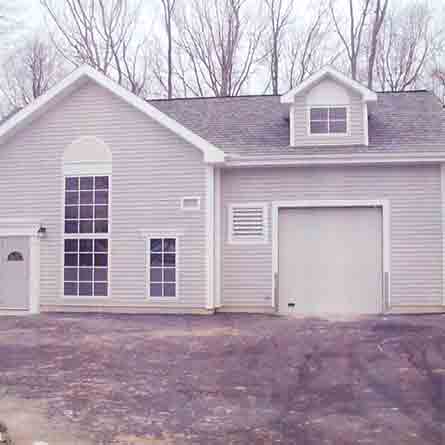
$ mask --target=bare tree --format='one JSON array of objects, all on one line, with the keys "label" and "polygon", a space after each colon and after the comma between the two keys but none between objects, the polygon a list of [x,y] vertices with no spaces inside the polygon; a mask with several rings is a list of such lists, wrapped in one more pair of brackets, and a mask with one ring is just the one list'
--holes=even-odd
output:
[{"label": "bare tree", "polygon": [[272,93],[277,95],[279,91],[280,61],[282,52],[282,45],[284,36],[286,29],[290,23],[292,10],[292,2],[288,2],[287,0],[264,0],[267,12],[268,30],[266,41],[266,59],[269,65],[270,76],[272,87]]},{"label": "bare tree", "polygon": [[257,54],[264,27],[258,25],[258,21],[252,15],[252,11],[247,11],[246,0],[192,0],[187,9],[183,9],[181,15],[178,19],[179,34],[178,45],[182,52],[182,64],[187,67],[182,73],[178,70],[179,79],[191,91],[196,94],[203,95],[209,92],[217,96],[231,96],[240,94],[248,79],[254,64],[257,60]]},{"label": "bare tree", "polygon": [[146,45],[146,37],[136,37],[136,30],[140,8],[140,3],[130,7],[130,0],[57,0],[41,0],[42,6],[62,36],[63,45],[58,44],[58,48],[65,57],[76,66],[84,63],[88,64],[107,75],[114,77],[118,83],[127,87],[136,94],[142,94],[146,87],[146,71],[148,67]]},{"label": "bare tree", "polygon": [[167,37],[167,94],[169,99],[171,99],[173,95],[173,62],[172,58],[173,48],[173,21],[176,3],[176,0],[161,0],[163,8],[163,18],[165,30]]},{"label": "bare tree", "polygon": [[370,43],[370,50],[368,58],[368,88],[372,89],[373,87],[374,68],[377,51],[377,48],[379,41],[378,37],[386,15],[388,7],[389,0],[376,0],[375,5],[375,12],[372,24]]},{"label": "bare tree", "polygon": [[295,29],[293,28],[287,33],[283,50],[283,64],[288,88],[292,88],[297,84],[301,82],[309,75],[313,73],[325,65],[332,64],[338,57],[340,53],[337,49],[329,46],[330,24],[328,18],[328,11],[322,3],[310,20],[306,15],[305,21],[299,24]]},{"label": "bare tree", "polygon": [[368,16],[371,8],[371,0],[348,0],[348,10],[346,30],[344,30],[341,24],[339,16],[334,7],[334,0],[330,0],[329,6],[333,23],[337,34],[346,52],[349,61],[351,77],[355,80],[357,78],[359,62],[359,58],[363,49],[363,38],[368,20]]},{"label": "bare tree", "polygon": [[429,55],[433,53],[433,49],[436,43],[436,36],[432,32],[432,12],[426,3],[421,4],[417,3],[408,5],[397,12],[392,12],[384,22],[383,31],[380,37],[380,47],[376,59],[377,75],[381,89],[389,89],[393,91],[402,91],[412,87],[419,83],[422,79]]},{"label": "bare tree", "polygon": [[36,34],[27,39],[24,45],[8,57],[4,62],[2,68],[2,77],[0,83],[0,91],[9,104],[9,108],[14,110],[19,109],[33,101],[44,93],[59,80],[65,73],[64,61],[49,40]]}]

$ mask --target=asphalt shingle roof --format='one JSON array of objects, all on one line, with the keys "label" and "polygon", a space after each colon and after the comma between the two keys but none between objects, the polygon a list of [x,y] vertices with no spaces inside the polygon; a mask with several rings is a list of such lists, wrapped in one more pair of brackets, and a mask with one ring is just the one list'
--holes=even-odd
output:
[{"label": "asphalt shingle roof", "polygon": [[217,98],[203,98],[160,100],[152,100],[148,102],[197,134],[230,154],[250,156],[265,155],[283,155],[341,154],[390,152],[392,153],[445,151],[445,112],[440,102],[432,93],[424,91],[393,93],[378,93],[378,102],[369,106],[369,145],[289,147],[289,106],[280,102],[280,96],[248,96]]}]

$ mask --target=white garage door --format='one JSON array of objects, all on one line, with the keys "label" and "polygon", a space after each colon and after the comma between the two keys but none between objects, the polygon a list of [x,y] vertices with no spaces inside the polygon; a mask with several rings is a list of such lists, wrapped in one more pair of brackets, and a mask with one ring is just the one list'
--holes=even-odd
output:
[{"label": "white garage door", "polygon": [[382,312],[382,212],[380,208],[368,207],[353,207],[331,208],[318,208],[280,208],[278,221],[279,239],[278,247],[279,285],[278,304],[280,313],[313,314],[369,314]]}]

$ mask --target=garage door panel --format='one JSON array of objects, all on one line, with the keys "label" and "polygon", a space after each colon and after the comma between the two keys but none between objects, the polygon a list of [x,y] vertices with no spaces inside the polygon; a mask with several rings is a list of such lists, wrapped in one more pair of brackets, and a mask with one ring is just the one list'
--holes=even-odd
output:
[{"label": "garage door panel", "polygon": [[349,208],[315,208],[281,209],[279,213],[279,306],[280,312],[315,313],[381,313],[382,275],[382,219],[381,210],[377,208],[353,207]]}]

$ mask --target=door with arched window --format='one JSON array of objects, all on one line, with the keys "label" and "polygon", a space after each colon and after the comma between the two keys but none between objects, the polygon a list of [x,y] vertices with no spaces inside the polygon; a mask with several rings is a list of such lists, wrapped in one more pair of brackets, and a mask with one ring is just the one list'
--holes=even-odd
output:
[{"label": "door with arched window", "polygon": [[29,239],[25,237],[9,237],[5,238],[0,238],[0,309],[27,310],[29,306],[29,275],[30,271],[29,264]]}]

